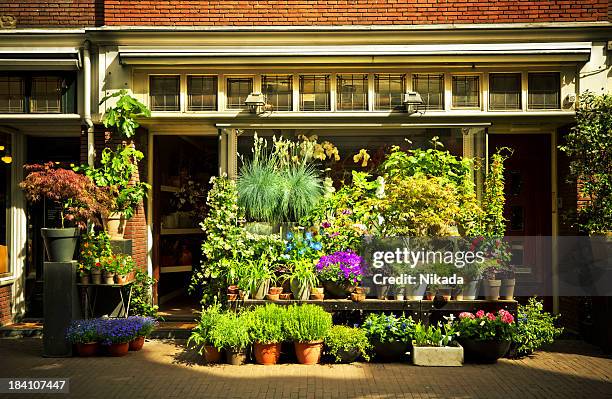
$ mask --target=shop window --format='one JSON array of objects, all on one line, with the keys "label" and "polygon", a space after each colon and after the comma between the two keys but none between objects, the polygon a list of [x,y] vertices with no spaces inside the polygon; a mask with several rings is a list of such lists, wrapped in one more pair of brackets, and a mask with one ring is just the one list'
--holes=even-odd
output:
[{"label": "shop window", "polygon": [[0,276],[8,275],[10,273],[9,262],[9,234],[10,228],[8,215],[11,207],[11,167],[12,163],[11,148],[11,135],[4,133],[0,133],[0,223]]},{"label": "shop window", "polygon": [[253,78],[227,78],[227,109],[241,109],[246,107],[245,102],[248,95],[252,93],[253,89]]},{"label": "shop window", "polygon": [[368,110],[368,79],[366,74],[353,74],[351,75],[338,75],[337,80],[337,109],[344,111],[351,111]]},{"label": "shop window", "polygon": [[188,103],[187,107],[188,111],[213,111],[217,110],[217,100],[218,84],[216,76],[187,76],[187,93]]},{"label": "shop window", "polygon": [[374,81],[375,89],[375,110],[404,110],[403,99],[403,95],[405,92],[405,75],[377,74]]},{"label": "shop window", "polygon": [[23,77],[3,76],[0,79],[0,113],[21,113],[25,112],[25,86]]},{"label": "shop window", "polygon": [[329,75],[304,75],[300,77],[300,110],[305,111],[331,111],[330,96],[330,79]]},{"label": "shop window", "polygon": [[489,75],[489,108],[492,110],[514,110],[521,109],[521,73],[497,73]]},{"label": "shop window", "polygon": [[180,111],[180,76],[150,76],[150,107],[151,111]]},{"label": "shop window", "polygon": [[454,108],[480,108],[480,85],[479,76],[452,76],[452,103]]},{"label": "shop window", "polygon": [[528,78],[528,103],[529,109],[560,109],[560,73],[529,73]]},{"label": "shop window", "polygon": [[286,76],[262,76],[262,90],[267,105],[272,107],[272,110],[277,111],[291,111],[293,106],[293,77],[290,75]]},{"label": "shop window", "polygon": [[62,88],[63,80],[58,77],[33,77],[30,102],[30,111],[33,113],[61,113],[61,108]]},{"label": "shop window", "polygon": [[421,96],[423,103],[422,107],[428,110],[444,110],[444,75],[440,74],[417,74],[413,76],[412,83],[413,85],[412,90],[418,92]]}]

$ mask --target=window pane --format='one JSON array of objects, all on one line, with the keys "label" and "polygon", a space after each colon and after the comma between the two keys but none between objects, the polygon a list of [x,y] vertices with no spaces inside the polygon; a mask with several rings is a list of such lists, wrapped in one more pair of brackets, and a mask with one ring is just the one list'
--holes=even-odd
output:
[{"label": "window pane", "polygon": [[359,74],[357,75],[339,75],[337,78],[337,110],[368,110],[368,82],[367,75]]},{"label": "window pane", "polygon": [[560,73],[530,73],[528,77],[528,105],[530,109],[560,109]]},{"label": "window pane", "polygon": [[388,110],[403,109],[403,95],[405,91],[405,79],[404,75],[392,75],[388,74],[386,75],[375,75],[375,109],[380,110]]},{"label": "window pane", "polygon": [[413,76],[413,90],[417,92],[421,95],[425,109],[440,110],[444,110],[444,79],[443,75],[436,75],[418,74]]},{"label": "window pane", "polygon": [[25,112],[25,97],[24,82],[21,77],[11,77],[5,76],[0,78],[0,113],[21,113]]},{"label": "window pane", "polygon": [[150,103],[152,111],[180,111],[180,76],[150,76]]},{"label": "window pane", "polygon": [[454,107],[471,108],[476,108],[480,106],[480,95],[479,76],[452,76],[452,102]]},{"label": "window pane", "polygon": [[251,78],[227,78],[227,109],[241,109],[246,107],[245,102],[246,98],[252,91],[253,82]]},{"label": "window pane", "polygon": [[502,110],[521,109],[521,74],[507,73],[502,74],[490,74],[489,91],[490,95],[489,98],[489,108],[493,110]]},{"label": "window pane", "polygon": [[266,104],[272,106],[272,109],[276,111],[292,111],[293,86],[292,88],[293,78],[290,74],[289,76],[262,76],[262,92],[265,98]]},{"label": "window pane", "polygon": [[305,111],[330,111],[330,98],[329,75],[304,75],[300,77],[300,110]]},{"label": "window pane", "polygon": [[31,96],[30,101],[30,112],[35,113],[61,113],[61,107],[62,87],[63,79],[59,77],[33,77],[32,80]]},{"label": "window pane", "polygon": [[212,111],[217,110],[217,76],[188,76],[187,86],[188,98],[188,105],[187,109],[190,111]]}]

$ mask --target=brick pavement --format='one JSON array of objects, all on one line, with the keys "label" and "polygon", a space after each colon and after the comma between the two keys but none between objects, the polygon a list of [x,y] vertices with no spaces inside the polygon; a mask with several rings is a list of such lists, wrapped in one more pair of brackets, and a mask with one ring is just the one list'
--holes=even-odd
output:
[{"label": "brick pavement", "polygon": [[[468,364],[460,368],[422,368],[405,364],[367,364],[306,366],[291,364],[272,366],[247,365],[243,366],[205,366],[200,364],[197,354],[184,350],[178,341],[148,341],[142,351],[122,358],[44,358],[40,357],[42,341],[34,338],[12,339],[0,339],[0,377],[71,377],[71,397],[104,398],[316,398],[572,398],[612,398],[612,358],[604,355],[595,348],[578,341],[561,341],[548,351],[540,352],[533,357],[520,360],[501,359],[497,365],[478,365]],[[11,396],[26,398],[24,394]],[[31,396],[39,398],[45,395]]]}]

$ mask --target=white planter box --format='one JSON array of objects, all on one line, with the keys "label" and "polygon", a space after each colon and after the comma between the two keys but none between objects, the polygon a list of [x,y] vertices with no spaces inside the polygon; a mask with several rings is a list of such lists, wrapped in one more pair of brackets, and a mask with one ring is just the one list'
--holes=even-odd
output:
[{"label": "white planter box", "polygon": [[423,366],[444,366],[451,367],[462,366],[464,358],[463,348],[460,344],[456,343],[456,346],[438,347],[425,347],[413,346],[413,361],[414,365]]}]

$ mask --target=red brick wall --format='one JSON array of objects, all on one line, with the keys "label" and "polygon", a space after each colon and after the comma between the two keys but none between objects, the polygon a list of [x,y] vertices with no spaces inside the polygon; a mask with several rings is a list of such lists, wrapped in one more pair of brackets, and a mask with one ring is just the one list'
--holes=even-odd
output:
[{"label": "red brick wall", "polygon": [[103,0],[27,0],[23,1],[0,1],[0,17],[2,17],[2,25],[6,28],[8,28],[9,21],[16,21],[16,28],[41,27],[80,27],[102,25]]},{"label": "red brick wall", "polygon": [[0,288],[0,326],[12,323],[12,309],[11,311],[12,303],[12,285],[6,285],[1,287]]},{"label": "red brick wall", "polygon": [[106,25],[311,25],[433,24],[464,23],[489,23],[591,21],[608,20],[608,0],[517,0],[513,1],[473,0],[429,0],[425,1],[375,0],[274,0],[261,1],[241,0],[228,1],[215,0],[105,0],[104,19]]}]

